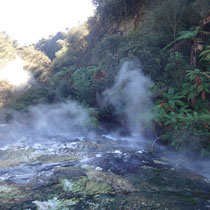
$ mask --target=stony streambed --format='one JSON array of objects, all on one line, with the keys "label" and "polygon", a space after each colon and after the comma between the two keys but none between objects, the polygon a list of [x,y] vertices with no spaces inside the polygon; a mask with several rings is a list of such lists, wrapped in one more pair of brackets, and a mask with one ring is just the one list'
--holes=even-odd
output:
[{"label": "stony streambed", "polygon": [[78,138],[54,136],[55,137],[39,137],[37,138],[25,137],[16,144],[12,143],[0,147],[0,209],[4,210],[9,209],[37,209],[46,210],[50,209],[54,210],[77,209],[161,209],[167,210],[176,209],[210,209],[210,183],[206,178],[191,172],[179,166],[170,164],[165,158],[152,155],[139,147],[131,147],[127,141],[115,140],[105,137],[99,137],[94,139],[89,139],[82,137]]}]

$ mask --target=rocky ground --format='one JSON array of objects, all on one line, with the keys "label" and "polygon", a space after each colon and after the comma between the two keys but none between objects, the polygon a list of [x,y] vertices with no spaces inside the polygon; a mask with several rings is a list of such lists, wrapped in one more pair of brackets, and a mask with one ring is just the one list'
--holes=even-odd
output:
[{"label": "rocky ground", "polygon": [[189,171],[176,164],[172,164],[165,158],[150,153],[137,146],[132,146],[125,140],[115,140],[106,136],[99,137],[94,140],[82,137],[78,138],[54,136],[55,137],[38,137],[40,138],[23,137],[17,144],[12,143],[0,147],[0,209],[4,210],[9,209],[39,209],[43,210],[88,209],[162,209],[168,210],[179,209],[199,210],[206,209],[210,209],[210,182],[206,178]]}]

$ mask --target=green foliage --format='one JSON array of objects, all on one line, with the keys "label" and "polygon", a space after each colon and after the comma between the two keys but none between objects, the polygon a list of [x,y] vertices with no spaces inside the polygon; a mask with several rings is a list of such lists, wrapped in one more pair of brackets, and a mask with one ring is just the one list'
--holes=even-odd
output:
[{"label": "green foliage", "polygon": [[[25,68],[31,72],[41,85],[40,87],[33,86],[22,95],[15,98],[11,106],[16,109],[25,109],[32,104],[43,103],[52,103],[68,99],[75,99],[84,104],[90,112],[92,117],[90,124],[96,124],[101,119],[115,122],[125,120],[124,116],[114,113],[112,107],[103,110],[99,99],[103,91],[113,85],[114,79],[123,61],[132,60],[139,62],[145,74],[150,77],[156,84],[153,88],[155,98],[154,116],[148,113],[138,116],[139,120],[145,122],[144,126],[149,126],[154,119],[156,128],[161,135],[161,139],[177,149],[190,148],[204,156],[210,154],[209,131],[209,89],[210,53],[209,24],[207,20],[209,13],[209,0],[165,0],[161,1],[131,0],[92,0],[96,7],[96,15],[92,17],[86,23],[73,28],[66,33],[58,33],[48,39],[42,39],[35,45],[41,52],[31,46],[18,49],[14,42],[0,32],[0,48],[4,49],[0,52],[0,58],[5,57],[4,62],[0,59],[0,66],[18,54],[27,62]],[[2,92],[2,96],[8,98],[12,90]],[[129,19],[136,24],[130,27]],[[126,23],[132,30],[126,31]],[[98,108],[98,113],[94,108]]]},{"label": "green foliage", "polygon": [[201,52],[199,56],[201,61],[206,62],[209,64],[210,64],[210,45],[207,45],[203,51]]},{"label": "green foliage", "polygon": [[[192,149],[200,153],[203,148],[206,152],[209,144],[206,139],[208,135],[208,125],[207,120],[209,115],[208,108],[209,102],[208,98],[209,92],[209,75],[208,71],[209,65],[208,57],[209,51],[208,42],[208,30],[199,25],[208,14],[207,10],[202,5],[207,3],[207,0],[202,0],[202,4],[198,1],[179,0],[175,1],[171,0],[155,1],[99,0],[93,0],[96,7],[96,16],[89,19],[87,24],[69,31],[67,38],[60,42],[63,47],[56,54],[53,66],[54,75],[52,80],[55,87],[62,93],[66,87],[69,91],[65,94],[60,94],[66,97],[71,97],[85,104],[96,107],[98,106],[97,97],[105,89],[113,84],[115,76],[121,63],[126,60],[135,60],[140,61],[145,74],[151,77],[156,84],[156,88],[152,88],[157,92],[156,106],[154,107],[155,117],[146,113],[138,117],[145,122],[145,126],[151,125],[150,122],[155,120],[156,126],[160,131],[161,135],[161,139],[168,139],[167,142],[178,149],[183,148],[187,148],[190,144],[188,136],[192,135],[197,141],[192,143]],[[122,34],[118,33],[119,28],[113,29],[113,25],[118,25],[129,18],[139,18],[140,13],[141,27],[135,30],[128,31]],[[113,114],[111,108],[108,110],[100,110],[99,115],[101,119],[113,120],[113,118],[123,119],[123,116]],[[173,46],[168,53],[162,50]],[[191,61],[196,58],[198,63]],[[196,53],[192,57],[192,52]],[[208,154],[203,151],[202,154]]]},{"label": "green foliage", "polygon": [[210,14],[209,10],[210,12],[210,5],[208,0],[197,0],[192,3],[192,8],[197,16],[198,16],[203,19],[204,19]]},{"label": "green foliage", "polygon": [[201,27],[199,26],[195,28],[193,27],[192,26],[189,30],[185,31],[181,31],[177,34],[181,35],[179,36],[172,42],[165,47],[164,46],[163,51],[165,50],[178,41],[186,40],[190,39],[194,39],[199,33],[206,33],[203,31],[201,31]]},{"label": "green foliage", "polygon": [[85,109],[88,113],[90,117],[90,119],[87,123],[86,121],[86,126],[89,128],[97,128],[99,126],[98,115],[99,114],[97,109],[92,107],[86,107],[88,106],[84,107]]},{"label": "green foliage", "polygon": [[[0,32],[0,72],[2,68],[9,63],[8,62],[13,60],[16,58],[17,54],[17,47],[14,41],[13,41],[5,34]],[[5,105],[9,103],[11,98],[13,94],[14,89],[13,86],[6,81],[4,81],[0,80],[0,109],[4,107]]]},{"label": "green foliage", "polygon": [[17,110],[23,110],[28,108],[29,106],[39,104],[48,104],[57,102],[60,98],[60,96],[57,90],[53,90],[52,88],[45,86],[41,87],[34,87],[27,90],[21,95],[13,99],[13,100],[10,104],[10,108]]},{"label": "green foliage", "polygon": [[4,107],[5,105],[9,103],[13,94],[13,89],[12,85],[11,85],[6,81],[0,81],[0,109]]},{"label": "green foliage", "polygon": [[86,100],[87,100],[89,105],[91,102],[91,90],[90,90],[92,83],[92,78],[90,74],[82,69],[78,69],[74,72],[73,77],[73,87],[76,93],[76,97],[79,101]]},{"label": "green foliage", "polygon": [[[184,149],[189,150],[189,148],[197,152],[206,151],[205,148],[209,147],[209,141],[208,141],[210,134],[209,130],[210,124],[210,115],[208,109],[209,104],[208,100],[207,95],[209,95],[209,86],[210,88],[209,78],[198,69],[192,70],[186,70],[185,78],[179,88],[171,87],[168,89],[167,93],[163,93],[160,98],[156,101],[156,105],[154,109],[154,112],[156,116],[155,120],[162,130],[164,134],[163,133],[162,139],[167,141],[173,146],[177,149]],[[208,153],[202,152],[202,156]],[[195,140],[191,143],[190,139]]]},{"label": "green foliage", "polygon": [[76,99],[86,104],[93,105],[96,91],[97,88],[94,85],[94,76],[98,73],[99,69],[98,68],[94,66],[91,66],[86,69],[78,69],[73,73],[72,78],[72,86],[74,90]]},{"label": "green foliage", "polygon": [[148,17],[145,18],[151,19],[149,21],[153,23],[152,27],[161,33],[162,33],[164,29],[164,33],[168,33],[167,37],[170,37],[174,39],[176,36],[178,31],[180,31],[183,26],[186,17],[186,13],[188,2],[185,0],[175,0],[177,1],[171,0],[163,0],[165,1],[161,1],[154,3],[153,8],[148,11]]},{"label": "green foliage", "polygon": [[56,52],[56,60],[55,58],[53,64],[54,70],[55,72],[60,70],[66,67],[70,67],[69,66],[81,64],[81,60],[84,52],[86,48],[87,42],[85,38],[88,34],[87,26],[84,24],[73,28],[69,31],[65,40],[60,40],[59,43],[62,47],[59,51]]},{"label": "green foliage", "polygon": [[188,59],[182,54],[178,52],[174,52],[176,53],[171,53],[168,59],[167,60],[168,63],[166,64],[165,71],[168,81],[168,82],[177,84],[175,85],[180,85],[185,74],[186,70],[186,68],[189,68]]},{"label": "green foliage", "polygon": [[185,96],[191,103],[191,104],[195,110],[205,110],[205,113],[208,109],[208,105],[204,103],[206,99],[208,94],[210,93],[209,91],[210,83],[209,79],[206,75],[206,74],[202,72],[198,69],[193,69],[195,70],[188,70],[186,71],[187,73],[185,77],[185,79],[182,84],[182,89],[181,91]]},{"label": "green foliage", "polygon": [[59,41],[63,40],[67,37],[66,36],[64,33],[60,32],[57,33],[57,34],[53,36],[48,39],[44,39],[44,38],[39,41],[39,42],[35,44],[35,48],[43,52],[52,60],[56,57],[56,52],[60,50],[62,47],[63,46],[59,44]]},{"label": "green foliage", "polygon": [[180,41],[184,39],[191,39],[195,37],[200,32],[201,28],[200,27],[196,27],[193,31],[193,29],[191,29],[187,31],[180,31],[179,34],[180,35],[177,39],[177,41]]},{"label": "green foliage", "polygon": [[167,93],[163,93],[162,98],[161,100],[158,100],[158,104],[163,108],[166,113],[173,111],[172,112],[179,110],[177,109],[179,109],[179,105],[184,105],[184,103],[180,100],[185,97],[178,92],[177,90],[177,93],[175,88],[169,88]]},{"label": "green foliage", "polygon": [[25,47],[19,48],[18,52],[21,57],[25,62],[24,69],[25,69],[31,72],[35,78],[35,79],[41,83],[45,83],[49,78],[50,74],[50,66],[51,62],[49,58],[42,52],[37,50],[32,46],[29,46]]},{"label": "green foliage", "polygon": [[109,24],[111,22],[119,21],[127,17],[134,16],[137,11],[142,4],[145,3],[145,0],[140,0],[142,1],[136,0],[111,0],[113,1],[105,0],[92,0],[92,2],[96,7],[96,13],[99,17],[103,23]]},{"label": "green foliage", "polygon": [[5,65],[10,61],[15,59],[17,55],[17,47],[15,41],[11,40],[7,35],[0,32],[0,50],[1,48],[0,53],[0,67],[1,67]]}]

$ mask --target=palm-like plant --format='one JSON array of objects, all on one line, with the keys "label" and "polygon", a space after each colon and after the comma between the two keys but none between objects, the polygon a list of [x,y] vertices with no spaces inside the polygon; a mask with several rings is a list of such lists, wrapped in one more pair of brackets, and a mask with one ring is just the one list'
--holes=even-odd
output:
[{"label": "palm-like plant", "polygon": [[194,28],[193,27],[186,31],[183,31],[179,32],[179,35],[181,35],[172,42],[166,46],[163,50],[164,51],[174,44],[175,44],[174,47],[168,52],[172,52],[176,51],[186,45],[190,45],[191,49],[191,54],[190,63],[192,66],[196,66],[197,54],[198,51],[202,51],[204,47],[203,41],[203,37],[206,35],[210,35],[210,32],[204,31],[202,29],[199,25],[198,27]]},{"label": "palm-like plant", "polygon": [[206,63],[208,65],[210,65],[210,45],[207,45],[204,50],[200,53],[199,58],[200,56],[200,61]]},{"label": "palm-like plant", "polygon": [[179,93],[176,92],[175,88],[169,88],[167,93],[163,93],[162,97],[163,98],[159,100],[158,103],[167,113],[172,111],[173,112],[179,111],[178,110],[178,106],[183,105],[184,105],[184,102],[181,100],[179,100],[185,97]]},{"label": "palm-like plant", "polygon": [[178,128],[179,124],[177,120],[178,120],[178,116],[181,112],[182,114],[190,112],[189,111],[188,106],[181,100],[182,98],[183,100],[184,96],[177,92],[175,88],[169,88],[167,93],[163,93],[162,96],[162,98],[157,101],[157,104],[154,109],[155,117],[156,115],[155,121],[162,127],[174,125],[175,126]]},{"label": "palm-like plant", "polygon": [[203,101],[206,100],[206,95],[209,94],[209,89],[210,83],[209,85],[210,72],[202,72],[198,69],[193,69],[195,70],[188,70],[186,71],[187,73],[185,77],[185,82],[183,82],[182,87],[182,94],[186,96],[189,102],[190,101],[191,101],[191,105],[194,106],[196,101],[200,95]]}]

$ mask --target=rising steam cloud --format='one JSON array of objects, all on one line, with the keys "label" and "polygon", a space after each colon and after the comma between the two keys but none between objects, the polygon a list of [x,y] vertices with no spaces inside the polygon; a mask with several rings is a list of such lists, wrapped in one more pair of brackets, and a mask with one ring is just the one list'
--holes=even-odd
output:
[{"label": "rising steam cloud", "polygon": [[39,105],[32,107],[25,113],[20,112],[16,112],[9,110],[4,110],[0,112],[0,122],[2,126],[0,128],[1,135],[0,137],[0,141],[18,141],[21,137],[26,136],[30,136],[34,138],[34,140],[36,136],[65,136],[67,135],[73,137],[84,135],[88,136],[89,132],[88,127],[90,123],[90,117],[87,111],[83,109],[80,105],[72,101],[51,105]]},{"label": "rising steam cloud", "polygon": [[[87,111],[81,106],[77,103],[72,101],[50,105],[44,105],[42,104],[30,107],[27,111],[23,112],[17,112],[13,110],[3,109],[0,112],[0,144],[4,142],[4,143],[15,142],[24,137],[29,136],[34,138],[40,136],[71,136],[71,137],[83,135],[90,135],[89,129],[90,121],[90,117]],[[22,88],[29,87],[32,82],[35,82],[32,77],[30,73],[23,68],[24,64],[22,60],[18,57],[16,59],[10,62],[4,67],[0,71],[0,81],[6,81],[12,86],[14,90],[22,90]]]},{"label": "rising steam cloud", "polygon": [[151,113],[152,102],[151,97],[151,93],[149,89],[152,85],[152,81],[147,77],[143,73],[141,69],[135,67],[134,63],[130,62],[125,62],[122,66],[115,79],[114,85],[110,89],[106,90],[103,94],[105,98],[106,102],[114,106],[117,112],[123,113],[127,119],[127,124],[131,133],[136,133],[141,134],[143,126],[148,118],[151,118],[152,112]]}]

